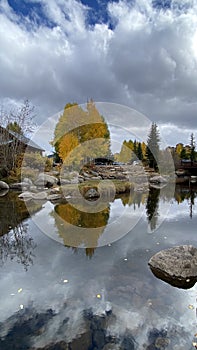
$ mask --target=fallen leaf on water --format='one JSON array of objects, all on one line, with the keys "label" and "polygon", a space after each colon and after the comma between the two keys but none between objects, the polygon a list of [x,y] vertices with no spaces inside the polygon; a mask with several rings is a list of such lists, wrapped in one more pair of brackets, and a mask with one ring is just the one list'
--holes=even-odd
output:
[{"label": "fallen leaf on water", "polygon": [[194,306],[190,304],[189,306],[188,304],[188,308],[192,310],[194,309]]},{"label": "fallen leaf on water", "polygon": [[99,299],[101,299],[101,295],[99,294],[98,294],[95,296]]},{"label": "fallen leaf on water", "polygon": [[18,293],[21,293],[23,289],[21,288],[19,288],[18,291]]}]

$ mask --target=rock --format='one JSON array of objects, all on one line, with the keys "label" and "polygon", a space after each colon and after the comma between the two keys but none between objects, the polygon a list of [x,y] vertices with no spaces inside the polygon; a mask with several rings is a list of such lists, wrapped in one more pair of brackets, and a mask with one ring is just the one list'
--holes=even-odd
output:
[{"label": "rock", "polygon": [[186,175],[186,171],[181,169],[177,169],[179,170],[175,170],[177,171],[175,172],[177,176],[182,176]]},{"label": "rock", "polygon": [[23,181],[23,182],[27,184],[26,188],[27,187],[29,187],[33,185],[33,184],[32,180],[28,178],[24,178]]},{"label": "rock", "polygon": [[99,192],[95,189],[93,188],[90,189],[85,193],[84,197],[87,199],[95,198],[99,198],[100,196]]},{"label": "rock", "polygon": [[29,185],[25,182],[17,182],[19,183],[14,183],[10,184],[10,189],[20,190],[18,191],[20,191],[25,189],[29,187]]},{"label": "rock", "polygon": [[59,194],[60,192],[60,188],[59,187],[55,187],[51,189],[50,190],[50,194]]},{"label": "rock", "polygon": [[128,180],[128,179],[125,175],[119,174],[118,174],[114,177],[118,180]]},{"label": "rock", "polygon": [[88,180],[92,181],[90,180],[94,181],[92,180],[98,181],[96,180],[100,180],[103,178],[100,176],[93,176],[88,179]]},{"label": "rock", "polygon": [[35,185],[38,186],[47,187],[51,187],[56,184],[57,184],[58,180],[56,177],[43,173],[40,173],[38,176],[37,180],[35,181]]},{"label": "rock", "polygon": [[150,186],[151,188],[160,189],[160,190],[164,188],[167,184],[168,183],[161,183],[155,184],[154,183],[150,184]]},{"label": "rock", "polygon": [[50,171],[50,174],[48,175],[54,176],[55,176],[55,177],[59,175],[59,171],[53,170],[55,171]]},{"label": "rock", "polygon": [[63,179],[61,178],[59,182],[60,185],[64,185],[72,183],[71,182],[71,181],[67,179]]},{"label": "rock", "polygon": [[32,198],[35,200],[43,200],[47,199],[48,196],[46,191],[41,192],[32,194]]},{"label": "rock", "polygon": [[149,181],[151,182],[149,183],[157,183],[155,184],[162,183],[167,183],[168,182],[167,179],[160,175],[156,176],[151,177]]},{"label": "rock", "polygon": [[174,286],[185,289],[190,288],[196,283],[197,279],[197,249],[191,245],[184,245],[182,246],[177,246],[173,248],[163,250],[155,254],[149,261],[149,265],[154,275],[159,278],[165,281]]},{"label": "rock", "polygon": [[92,175],[97,176],[98,176],[98,172],[92,170],[90,171]]},{"label": "rock", "polygon": [[61,194],[51,194],[47,196],[47,200],[54,201],[54,200],[58,200],[62,198]]},{"label": "rock", "polygon": [[70,183],[73,184],[78,184],[79,180],[78,182],[78,177],[71,179]]},{"label": "rock", "polygon": [[4,190],[5,189],[9,189],[9,185],[5,182],[4,181],[0,181],[0,190],[3,189]]},{"label": "rock", "polygon": [[82,173],[83,177],[87,178],[86,177],[88,178],[92,176],[88,173],[84,172]]},{"label": "rock", "polygon": [[35,186],[30,186],[29,190],[32,192],[37,192],[37,187]]},{"label": "rock", "polygon": [[33,197],[33,193],[29,192],[30,191],[26,191],[22,193],[17,197],[25,200],[26,200],[34,198]]}]

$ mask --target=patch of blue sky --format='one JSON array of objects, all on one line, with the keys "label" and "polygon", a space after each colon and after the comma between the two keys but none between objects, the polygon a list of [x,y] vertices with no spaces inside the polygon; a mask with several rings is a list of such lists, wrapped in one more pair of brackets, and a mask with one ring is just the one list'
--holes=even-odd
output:
[{"label": "patch of blue sky", "polygon": [[172,0],[153,0],[152,3],[153,7],[159,9],[166,9],[166,10],[171,8],[171,6]]},{"label": "patch of blue sky", "polygon": [[152,0],[152,4],[154,8],[165,10],[172,9],[182,12],[186,12],[188,9],[192,7],[192,1],[190,0],[186,0],[182,1],[178,0]]},{"label": "patch of blue sky", "polygon": [[[9,5],[14,11],[21,19],[24,19],[24,26],[25,24],[28,30],[31,27],[30,23],[34,23],[37,26],[46,26],[50,28],[52,28],[56,26],[56,24],[46,16],[43,7],[41,3],[37,2],[22,0],[21,1],[15,0],[8,0]],[[30,21],[26,21],[27,17]]]},{"label": "patch of blue sky", "polygon": [[[103,23],[107,25],[112,30],[114,29],[115,25],[114,21],[110,18],[108,11],[108,3],[112,1],[106,0],[79,0],[82,4],[87,6],[89,10],[88,9],[87,18],[87,25],[92,26],[93,26],[98,23]],[[114,3],[115,2],[119,2],[119,0],[113,0]]]}]

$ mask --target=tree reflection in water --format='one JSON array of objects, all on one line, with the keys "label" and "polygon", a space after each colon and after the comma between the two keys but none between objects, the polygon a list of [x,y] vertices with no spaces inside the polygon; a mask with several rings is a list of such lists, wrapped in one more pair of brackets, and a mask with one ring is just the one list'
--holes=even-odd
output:
[{"label": "tree reflection in water", "polygon": [[189,208],[189,213],[191,220],[193,216],[193,207],[195,204],[195,199],[197,195],[197,189],[196,185],[190,186],[191,187],[180,186],[180,185],[176,187],[175,198],[178,203],[179,204],[186,200],[187,202],[188,200]]},{"label": "tree reflection in water", "polygon": [[[33,251],[36,246],[31,236],[28,232],[28,224],[24,220],[28,218],[30,215],[29,211],[28,211],[24,202],[18,199],[17,193],[11,192],[4,197],[0,197],[0,220],[1,224],[0,229],[0,264],[3,265],[9,257],[11,261],[12,260],[16,259],[17,263],[23,264],[26,271],[29,266],[33,264]],[[41,205],[36,203],[32,202],[32,213],[37,211],[41,209]]]},{"label": "tree reflection in water", "polygon": [[[110,211],[110,204],[103,210],[92,213],[86,212],[83,211],[83,207],[81,210],[77,209],[72,205],[67,203],[65,204],[59,204],[55,206],[55,210],[54,214],[55,220],[58,230],[60,237],[63,238],[64,243],[68,248],[68,241],[69,243],[69,247],[71,246],[76,253],[79,247],[86,247],[86,255],[90,258],[93,256],[95,249],[98,245],[98,239],[102,234],[108,222]],[[91,230],[85,230],[89,228]]]},{"label": "tree reflection in water", "polygon": [[147,199],[147,192],[143,193],[144,192],[133,192],[128,195],[127,193],[120,196],[122,203],[125,207],[127,205],[132,206],[133,204],[133,209],[140,208],[140,207],[142,204],[143,206]]},{"label": "tree reflection in water", "polygon": [[31,236],[29,235],[28,234],[28,225],[22,222],[18,224],[17,225],[11,232],[0,237],[0,262],[2,266],[6,261],[9,257],[11,260],[16,259],[18,263],[23,264],[25,269],[26,270],[27,270],[29,266],[33,264],[33,251],[36,245],[35,245],[33,240]]},{"label": "tree reflection in water", "polygon": [[146,211],[147,217],[150,227],[151,231],[155,230],[157,226],[157,220],[159,215],[158,208],[159,201],[160,189],[156,188],[150,188],[147,200],[146,207]]}]

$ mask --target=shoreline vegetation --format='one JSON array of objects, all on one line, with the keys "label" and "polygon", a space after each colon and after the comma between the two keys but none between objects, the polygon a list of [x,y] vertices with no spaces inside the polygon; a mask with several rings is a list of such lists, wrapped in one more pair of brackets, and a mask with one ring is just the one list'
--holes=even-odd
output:
[{"label": "shoreline vegetation", "polygon": [[[164,150],[160,149],[160,136],[157,124],[153,121],[146,142],[137,140],[124,140],[119,153],[112,153],[111,146],[110,131],[104,117],[99,112],[94,102],[91,98],[84,109],[76,103],[67,103],[62,114],[57,122],[55,127],[53,140],[49,142],[54,147],[54,152],[51,158],[43,157],[41,148],[24,135],[33,131],[33,108],[27,100],[15,113],[2,111],[2,122],[0,128],[0,178],[1,182],[0,189],[17,189],[34,193],[41,189],[54,187],[59,193],[65,192],[75,196],[77,186],[79,192],[86,196],[86,192],[91,190],[90,197],[99,197],[105,193],[122,193],[130,191],[148,191],[150,186],[162,187],[169,183],[191,183],[197,181],[196,174],[189,174],[189,161],[191,167],[195,165],[197,170],[194,134],[192,132],[189,145],[177,144],[176,147],[168,147]],[[185,170],[182,166],[188,166]],[[98,159],[103,160],[98,163]]]},{"label": "shoreline vegetation", "polygon": [[109,200],[119,194],[132,192],[148,192],[150,187],[160,189],[169,184],[174,184],[175,180],[175,176],[162,176],[158,173],[148,168],[144,169],[142,165],[114,165],[96,165],[82,168],[80,172],[74,171],[73,172],[66,170],[60,172],[56,170],[49,171],[41,173],[37,172],[34,172],[34,178],[24,177],[31,170],[26,168],[24,170],[24,174],[22,171],[22,182],[12,182],[8,185],[6,182],[0,181],[0,188],[5,191],[5,195],[10,190],[16,190],[20,192],[19,197],[24,200],[32,200],[30,199],[42,200],[46,199],[53,200],[59,200],[72,197],[75,198],[82,196],[86,199],[90,200],[94,200],[101,197],[104,199],[108,198]]}]

